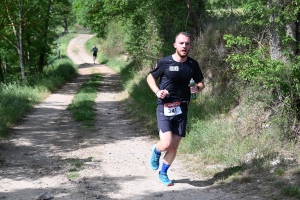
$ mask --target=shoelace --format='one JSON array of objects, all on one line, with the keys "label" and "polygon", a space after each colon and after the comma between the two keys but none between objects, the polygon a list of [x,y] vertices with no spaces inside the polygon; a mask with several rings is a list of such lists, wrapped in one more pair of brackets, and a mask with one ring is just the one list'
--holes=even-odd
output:
[{"label": "shoelace", "polygon": [[154,160],[156,163],[159,159],[160,155],[155,155]]}]

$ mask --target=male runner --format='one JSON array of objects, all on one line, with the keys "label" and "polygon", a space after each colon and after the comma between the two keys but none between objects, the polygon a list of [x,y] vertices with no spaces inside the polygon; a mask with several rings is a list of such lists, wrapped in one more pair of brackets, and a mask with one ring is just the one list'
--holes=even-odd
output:
[{"label": "male runner", "polygon": [[[174,48],[176,49],[175,53],[159,60],[155,69],[153,69],[147,77],[147,82],[149,86],[158,98],[157,103],[157,111],[156,111],[159,136],[160,140],[153,146],[150,161],[150,165],[153,170],[157,170],[159,167],[159,161],[161,152],[165,152],[161,169],[159,172],[159,179],[165,186],[172,186],[173,182],[168,178],[167,173],[169,168],[176,156],[177,149],[182,137],[185,137],[187,120],[188,105],[190,101],[191,92],[200,92],[205,88],[203,75],[200,69],[198,62],[188,56],[191,47],[190,35],[185,32],[180,32],[175,39]],[[192,87],[189,87],[190,79],[193,78],[196,84]],[[154,81],[159,78],[161,83],[157,86],[156,81]]]}]

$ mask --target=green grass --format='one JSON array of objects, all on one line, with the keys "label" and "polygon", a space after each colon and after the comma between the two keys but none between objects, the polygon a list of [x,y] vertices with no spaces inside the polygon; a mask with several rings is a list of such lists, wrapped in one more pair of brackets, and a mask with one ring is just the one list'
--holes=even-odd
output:
[{"label": "green grass", "polygon": [[72,158],[67,160],[68,167],[67,171],[68,171],[66,175],[68,179],[74,179],[79,177],[79,173],[78,172],[84,168],[84,162],[81,160],[77,158]]},{"label": "green grass", "polygon": [[283,195],[291,197],[296,197],[298,200],[300,197],[300,188],[297,186],[285,186],[281,191]]},{"label": "green grass", "polygon": [[73,159],[68,159],[68,163],[72,166],[70,167],[74,167],[78,169],[79,169],[83,167],[83,161],[82,161],[78,159],[72,158]]},{"label": "green grass", "polygon": [[86,159],[91,162],[92,161],[94,157],[91,156]]},{"label": "green grass", "polygon": [[68,172],[66,176],[68,177],[66,178],[73,180],[71,179],[75,179],[79,177],[79,173],[77,172]]},{"label": "green grass", "polygon": [[73,168],[68,169],[68,172],[74,172],[78,171],[77,168],[73,167]]},{"label": "green grass", "polygon": [[83,127],[93,127],[94,125],[94,121],[96,116],[94,108],[94,101],[97,95],[99,84],[100,86],[101,75],[99,74],[92,74],[90,80],[82,85],[80,89],[76,94],[73,99],[71,104],[67,108],[72,111],[74,120],[78,122],[81,122]]},{"label": "green grass", "polygon": [[[40,102],[53,91],[57,89],[62,85],[73,78],[77,75],[77,68],[65,54],[62,59],[58,58],[54,58],[51,62],[51,64],[45,67],[43,74],[37,76],[27,77],[27,84],[12,83],[6,84],[2,84],[0,87],[0,138],[3,137],[3,138],[9,133],[9,129],[15,125],[20,118],[35,105]],[[66,35],[61,38],[62,44],[62,48],[65,49],[69,40],[74,36],[72,35]],[[66,51],[62,51],[65,53]]]}]

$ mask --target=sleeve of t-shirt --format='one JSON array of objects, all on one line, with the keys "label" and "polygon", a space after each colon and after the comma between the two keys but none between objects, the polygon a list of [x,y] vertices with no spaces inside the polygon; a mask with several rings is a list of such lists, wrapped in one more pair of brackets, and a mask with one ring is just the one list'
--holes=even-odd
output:
[{"label": "sleeve of t-shirt", "polygon": [[195,62],[195,70],[194,77],[193,78],[196,83],[197,83],[201,82],[204,78],[203,74],[199,66],[198,62],[193,61]]},{"label": "sleeve of t-shirt", "polygon": [[164,72],[165,68],[165,64],[164,59],[160,59],[157,63],[155,68],[150,72],[152,76],[156,79],[158,79]]}]

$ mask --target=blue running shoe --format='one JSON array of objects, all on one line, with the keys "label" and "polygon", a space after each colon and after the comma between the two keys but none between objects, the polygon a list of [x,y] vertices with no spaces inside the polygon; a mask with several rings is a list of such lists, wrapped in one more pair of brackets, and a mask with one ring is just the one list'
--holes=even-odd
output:
[{"label": "blue running shoe", "polygon": [[150,165],[153,170],[157,170],[159,167],[159,160],[161,155],[156,154],[155,151],[155,144],[152,149],[152,154],[150,160]]},{"label": "blue running shoe", "polygon": [[169,179],[166,173],[163,173],[159,172],[159,178],[162,183],[166,186],[173,186],[173,182]]}]

